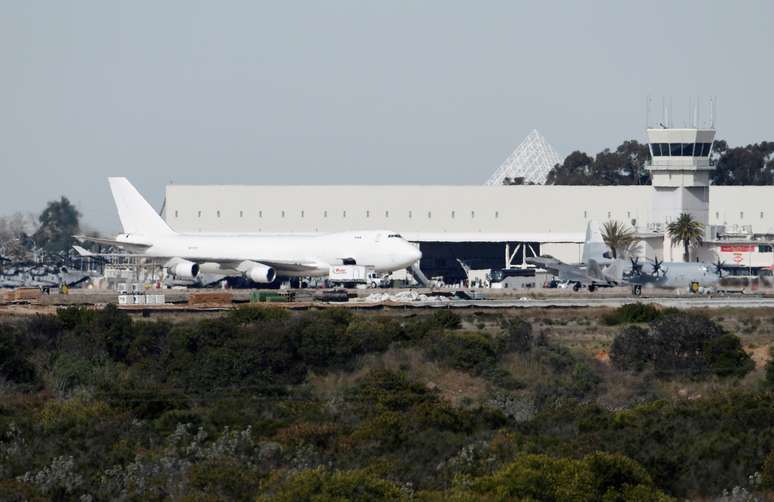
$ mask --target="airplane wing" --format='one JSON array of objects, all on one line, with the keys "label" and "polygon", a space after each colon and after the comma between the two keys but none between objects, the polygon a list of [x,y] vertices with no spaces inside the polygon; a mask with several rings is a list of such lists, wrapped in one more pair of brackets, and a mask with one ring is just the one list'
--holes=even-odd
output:
[{"label": "airplane wing", "polygon": [[87,241],[99,244],[113,246],[129,250],[141,252],[153,246],[152,244],[146,243],[128,243],[123,241],[119,241],[111,239],[98,238],[82,235],[75,235],[74,237],[80,242],[85,242]]}]

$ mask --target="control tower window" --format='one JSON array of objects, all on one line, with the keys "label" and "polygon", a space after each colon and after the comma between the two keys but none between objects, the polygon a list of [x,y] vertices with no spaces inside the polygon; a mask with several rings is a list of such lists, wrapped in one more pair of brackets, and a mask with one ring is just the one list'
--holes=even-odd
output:
[{"label": "control tower window", "polygon": [[689,157],[694,155],[694,144],[692,143],[687,143],[682,145],[682,156],[689,156]]},{"label": "control tower window", "polygon": [[678,143],[674,143],[670,144],[670,155],[674,157],[681,156],[682,148],[682,144]]},{"label": "control tower window", "polygon": [[650,145],[651,147],[652,155],[655,156],[661,156],[661,153],[660,144],[656,143]]},{"label": "control tower window", "polygon": [[711,148],[711,143],[703,143],[702,146],[702,156],[707,156],[710,154]]}]

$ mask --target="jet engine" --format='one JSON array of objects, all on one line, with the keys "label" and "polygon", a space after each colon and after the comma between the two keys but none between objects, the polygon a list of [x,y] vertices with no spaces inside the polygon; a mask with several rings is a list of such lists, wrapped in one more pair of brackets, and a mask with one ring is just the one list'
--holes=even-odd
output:
[{"label": "jet engine", "polygon": [[272,267],[257,263],[252,263],[245,271],[245,276],[254,282],[259,283],[272,283],[276,277],[276,272]]},{"label": "jet engine", "polygon": [[194,279],[198,275],[200,266],[196,263],[185,260],[182,260],[170,267],[170,271],[176,279],[185,279],[190,280]]}]

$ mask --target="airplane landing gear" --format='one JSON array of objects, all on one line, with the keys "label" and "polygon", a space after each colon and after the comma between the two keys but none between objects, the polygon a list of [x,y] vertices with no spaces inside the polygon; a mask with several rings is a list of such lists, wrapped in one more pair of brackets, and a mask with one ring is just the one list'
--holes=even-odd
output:
[{"label": "airplane landing gear", "polygon": [[634,285],[632,289],[632,294],[637,297],[641,296],[642,285]]},{"label": "airplane landing gear", "polygon": [[588,286],[588,291],[593,293],[596,289],[596,286],[593,284],[592,284]]},{"label": "airplane landing gear", "polygon": [[580,282],[576,282],[573,286],[573,290],[574,292],[578,292],[581,288],[582,286]]}]

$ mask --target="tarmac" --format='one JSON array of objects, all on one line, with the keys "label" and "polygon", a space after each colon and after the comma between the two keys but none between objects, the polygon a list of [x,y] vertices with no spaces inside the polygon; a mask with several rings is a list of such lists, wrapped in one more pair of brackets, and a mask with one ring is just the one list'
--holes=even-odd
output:
[{"label": "tarmac", "polygon": [[[275,306],[297,310],[338,307],[360,310],[449,308],[460,309],[586,308],[613,308],[633,302],[652,303],[682,309],[711,309],[728,308],[747,309],[774,308],[774,290],[738,291],[725,294],[693,294],[678,291],[646,290],[642,297],[633,297],[627,288],[614,288],[590,293],[586,291],[576,292],[564,289],[493,290],[487,289],[472,290],[486,299],[452,299],[442,296],[451,294],[453,290],[435,290],[423,289],[401,290],[394,289],[368,290],[355,289],[347,292],[353,297],[347,302],[322,302],[314,298],[321,290],[307,289],[295,290],[295,301],[270,304]],[[37,301],[0,305],[0,315],[26,315],[42,313],[53,313],[62,306],[77,305],[99,308],[109,303],[118,303],[118,296],[115,291],[101,290],[74,289],[68,295],[58,294],[44,295]],[[203,290],[172,290],[148,290],[154,294],[164,294],[167,303],[162,305],[119,305],[121,309],[145,315],[153,313],[180,314],[223,311],[248,302],[254,290],[229,290],[233,295],[234,303],[219,304],[189,305],[187,301],[189,294]]]}]

